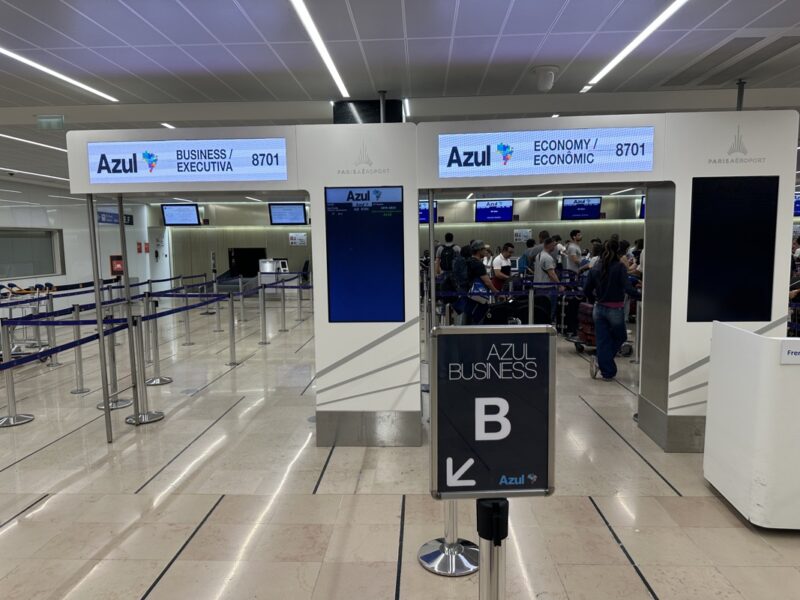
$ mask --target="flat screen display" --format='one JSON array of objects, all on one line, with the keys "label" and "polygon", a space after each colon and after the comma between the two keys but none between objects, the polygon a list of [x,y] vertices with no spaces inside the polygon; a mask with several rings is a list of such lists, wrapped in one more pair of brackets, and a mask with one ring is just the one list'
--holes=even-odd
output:
[{"label": "flat screen display", "polygon": [[164,224],[166,226],[197,226],[201,225],[198,205],[185,203],[183,204],[162,204],[161,207]]},{"label": "flat screen display", "polygon": [[508,222],[512,221],[513,215],[513,199],[503,199],[501,200],[482,200],[476,201],[475,208],[475,222]]},{"label": "flat screen display", "polygon": [[270,217],[270,221],[272,225],[302,225],[306,224],[306,215],[305,204],[301,203],[271,203],[268,205]]},{"label": "flat screen display", "polygon": [[569,198],[563,198],[561,216],[561,220],[576,220],[599,219],[601,214],[601,197],[573,197]]},{"label": "flat screen display", "polygon": [[641,199],[639,214],[639,219],[643,219],[645,218],[646,210],[646,198],[644,195]]},{"label": "flat screen display", "polygon": [[286,144],[286,138],[244,138],[240,139],[145,140],[109,142],[89,142],[87,150],[88,155],[89,179],[91,184],[126,184],[161,183],[264,181],[284,181],[288,179]]},{"label": "flat screen display", "polygon": [[[419,201],[419,223],[429,223],[429,201]],[[434,201],[434,222],[436,222],[438,217],[438,203]]]},{"label": "flat screen display", "polygon": [[649,172],[653,170],[654,127],[631,127],[468,133],[439,134],[438,168],[439,178],[489,177],[618,172]]},{"label": "flat screen display", "polygon": [[794,217],[800,217],[800,194],[796,194],[795,196],[794,207]]},{"label": "flat screen display", "polygon": [[[689,256],[687,322],[767,322],[772,320],[772,306],[779,177],[775,176],[759,177],[712,177],[694,178],[692,184],[690,247]],[[720,238],[714,232],[724,232],[725,239],[738,240],[753,240],[754,247],[736,254],[735,260],[716,260],[720,252]]]},{"label": "flat screen display", "polygon": [[[403,187],[335,188],[325,188],[327,277],[329,322],[405,322],[403,195]],[[366,255],[378,261],[366,274],[362,264]]]}]

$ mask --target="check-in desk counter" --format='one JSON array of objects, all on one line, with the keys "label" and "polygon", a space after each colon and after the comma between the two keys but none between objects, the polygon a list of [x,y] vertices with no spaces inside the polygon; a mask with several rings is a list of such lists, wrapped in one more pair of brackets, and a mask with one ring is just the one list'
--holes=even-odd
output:
[{"label": "check-in desk counter", "polygon": [[746,518],[755,525],[771,528],[800,529],[800,338],[766,337],[729,324],[714,322],[713,328],[705,440],[704,477]]}]

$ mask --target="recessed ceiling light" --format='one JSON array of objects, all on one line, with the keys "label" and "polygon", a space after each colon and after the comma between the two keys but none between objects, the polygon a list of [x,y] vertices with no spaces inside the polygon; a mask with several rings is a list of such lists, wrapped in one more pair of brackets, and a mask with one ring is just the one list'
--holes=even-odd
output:
[{"label": "recessed ceiling light", "polygon": [[80,198],[71,197],[56,195],[48,195],[48,197],[52,198],[56,198],[67,199],[75,201],[79,201],[82,199]]},{"label": "recessed ceiling light", "polygon": [[335,103],[334,102],[332,99],[331,101],[329,101],[331,106],[333,107]]},{"label": "recessed ceiling light", "polygon": [[257,198],[251,197],[246,197],[248,196],[244,197],[249,200],[257,202],[261,202],[263,203],[264,201]]},{"label": "recessed ceiling light", "polygon": [[65,75],[7,49],[0,47],[0,54],[4,55],[61,80],[112,102],[118,102],[119,100],[92,87],[82,83]]},{"label": "recessed ceiling light", "polygon": [[690,0],[675,0],[659,15],[598,73],[589,82],[590,85],[595,85],[601,80],[623,60],[651,35],[655,31],[684,5]]},{"label": "recessed ceiling light", "polygon": [[312,18],[303,0],[290,0],[290,1],[324,63],[335,83],[342,97],[347,98],[351,97],[330,55]]},{"label": "recessed ceiling light", "polygon": [[183,202],[194,203],[194,201],[192,200],[176,197],[173,197],[173,200],[181,201]]},{"label": "recessed ceiling light", "polygon": [[161,127],[162,126],[169,129],[175,129],[175,126],[172,125],[168,123],[161,123]]},{"label": "recessed ceiling light", "polygon": [[579,93],[585,93],[592,89],[593,86],[591,85],[585,85],[580,91]]},{"label": "recessed ceiling light", "polygon": [[552,114],[551,118],[557,118],[561,115],[559,114]]},{"label": "recessed ceiling light", "polygon": [[24,143],[59,151],[67,153],[66,149],[34,141],[5,134],[0,134],[0,138],[3,138]]},{"label": "recessed ceiling light", "polygon": [[547,191],[542,193],[536,196],[538,197],[542,197],[547,195],[551,193],[554,190],[549,190]]},{"label": "recessed ceiling light", "polygon": [[405,110],[405,114],[406,118],[410,117],[411,113],[410,112],[410,103],[408,98],[404,98],[403,103]]},{"label": "recessed ceiling light", "polygon": [[0,189],[0,192],[18,193],[22,193],[21,191],[17,190],[4,189]]},{"label": "recessed ceiling light", "polygon": [[34,172],[30,172],[12,168],[2,167],[0,165],[0,171],[6,171],[8,172],[34,176],[64,181],[69,181],[69,179],[67,178],[60,177],[44,174]]},{"label": "recessed ceiling light", "polygon": [[466,198],[466,200],[467,200],[471,199],[474,195],[475,194],[471,192]]},{"label": "recessed ceiling light", "polygon": [[625,193],[634,190],[634,188],[626,188],[628,189],[619,190],[610,194],[611,195],[616,195]]}]

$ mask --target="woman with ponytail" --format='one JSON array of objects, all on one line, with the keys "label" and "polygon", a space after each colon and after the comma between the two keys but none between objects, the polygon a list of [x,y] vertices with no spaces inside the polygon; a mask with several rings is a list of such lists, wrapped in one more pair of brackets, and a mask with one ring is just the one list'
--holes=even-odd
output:
[{"label": "woman with ponytail", "polygon": [[591,362],[591,376],[595,378],[599,368],[603,381],[612,381],[616,375],[617,369],[614,359],[627,339],[627,331],[625,323],[624,305],[626,294],[638,300],[641,296],[639,292],[629,281],[626,266],[619,260],[619,241],[612,239],[605,243],[601,257],[590,271],[584,291],[590,301],[595,303],[593,314],[597,344],[597,351]]}]

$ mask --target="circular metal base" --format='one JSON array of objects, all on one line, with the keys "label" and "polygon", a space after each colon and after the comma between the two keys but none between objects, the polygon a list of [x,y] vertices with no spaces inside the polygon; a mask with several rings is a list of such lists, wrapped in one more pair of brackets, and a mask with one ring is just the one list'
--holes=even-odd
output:
[{"label": "circular metal base", "polygon": [[172,383],[173,379],[167,376],[159,376],[157,377],[153,377],[146,380],[145,384],[148,386],[158,386]]},{"label": "circular metal base", "polygon": [[14,416],[6,416],[0,417],[0,427],[11,427],[28,423],[34,420],[34,416],[30,414],[18,414]]},{"label": "circular metal base", "polygon": [[223,332],[226,330],[220,329],[213,329],[212,332]]},{"label": "circular metal base", "polygon": [[192,346],[196,344],[193,342],[185,342],[180,345],[185,346]]},{"label": "circular metal base", "polygon": [[148,411],[147,413],[143,413],[138,416],[138,424],[133,414],[125,419],[127,424],[134,425],[142,425],[151,423],[159,421],[164,419],[164,413],[160,411]]},{"label": "circular metal base", "polygon": [[270,345],[270,342],[268,341],[264,342],[259,342],[258,345],[263,345],[261,346]]},{"label": "circular metal base", "polygon": [[445,544],[444,538],[438,538],[427,542],[421,547],[418,553],[418,559],[423,568],[435,574],[450,577],[456,577],[469,575],[478,571],[479,563],[479,547],[472,542],[459,538],[456,544],[449,546]]},{"label": "circular metal base", "polygon": [[91,390],[87,388],[79,388],[70,391],[70,394],[76,395],[83,394],[90,392]]},{"label": "circular metal base", "polygon": [[291,330],[287,329],[280,329],[277,331],[282,332],[288,332]]},{"label": "circular metal base", "polygon": [[[132,405],[133,401],[132,399],[118,398],[119,399],[109,400],[109,410],[116,410],[128,407]],[[104,410],[105,408],[103,403],[100,403],[95,406],[99,410]]]},{"label": "circular metal base", "polygon": [[215,311],[206,311],[198,314],[202,315],[212,315],[216,314]]},{"label": "circular metal base", "polygon": [[239,365],[241,363],[237,362],[228,362],[227,361],[226,366],[229,366],[234,367]]}]

